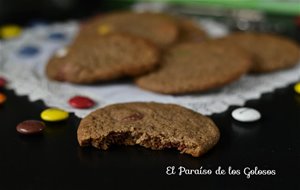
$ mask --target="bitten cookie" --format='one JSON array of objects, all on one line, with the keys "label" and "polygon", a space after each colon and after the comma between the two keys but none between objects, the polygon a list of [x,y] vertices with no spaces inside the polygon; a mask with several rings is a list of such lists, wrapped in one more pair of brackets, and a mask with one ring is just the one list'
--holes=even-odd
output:
[{"label": "bitten cookie", "polygon": [[238,79],[249,70],[251,63],[249,55],[235,47],[225,42],[217,40],[213,40],[201,43],[189,43],[181,44],[170,49],[166,52],[158,69],[146,75],[139,77],[135,80],[136,84],[142,88],[156,92],[168,94],[179,94],[204,91],[220,87]]},{"label": "bitten cookie", "polygon": [[128,33],[137,36],[142,37],[149,40],[159,47],[165,47],[175,42],[176,38],[177,40],[178,30],[177,25],[172,20],[163,17],[159,14],[151,13],[145,13],[123,12],[116,12],[112,13],[100,15],[84,22],[81,26],[80,35],[91,36],[105,35],[111,33],[119,33],[117,32]]},{"label": "bitten cookie", "polygon": [[252,72],[269,72],[291,67],[299,63],[300,57],[300,49],[298,45],[294,42],[284,37],[271,34],[255,33],[243,33],[234,33],[224,38],[230,42],[230,43],[235,44],[247,51],[252,55],[253,65],[251,69]]},{"label": "bitten cookie", "polygon": [[93,146],[100,149],[107,150],[111,144],[140,145],[155,150],[159,150],[169,148],[173,148],[177,149],[182,153],[190,154],[195,157],[199,157],[210,149],[218,142],[220,134],[218,129],[211,119],[193,111],[174,104],[146,103],[135,102],[133,103],[115,104],[96,110],[81,120],[77,133],[78,141],[81,146]]},{"label": "bitten cookie", "polygon": [[100,38],[81,38],[75,41],[67,50],[66,55],[60,56],[54,56],[49,62],[46,68],[46,73],[48,77],[55,80],[72,82],[73,83],[91,83],[119,78],[125,76],[136,76],[151,70],[158,64],[159,54],[158,50],[150,43],[140,38],[131,36],[127,34],[110,34],[112,35],[107,35]]}]

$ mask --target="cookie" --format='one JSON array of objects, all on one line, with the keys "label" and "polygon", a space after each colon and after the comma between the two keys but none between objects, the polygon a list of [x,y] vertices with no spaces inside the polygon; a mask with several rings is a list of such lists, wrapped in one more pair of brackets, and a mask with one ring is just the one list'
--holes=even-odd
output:
[{"label": "cookie", "polygon": [[175,44],[183,43],[188,42],[202,42],[208,39],[208,35],[201,27],[199,23],[197,23],[193,20],[187,17],[183,17],[179,15],[174,15],[163,13],[154,13],[158,16],[161,16],[162,18],[167,19],[176,24],[178,28],[178,36],[175,42]]},{"label": "cookie", "polygon": [[77,133],[78,141],[81,146],[93,146],[100,149],[107,150],[111,144],[134,145],[139,145],[156,150],[171,148],[176,149],[183,153],[189,154],[195,157],[199,157],[210,149],[218,142],[220,134],[218,128],[211,119],[193,111],[177,105],[172,104],[150,103],[135,102],[131,103],[115,104],[96,110],[81,120]]},{"label": "cookie", "polygon": [[149,40],[155,44],[160,47],[165,47],[175,42],[177,38],[178,33],[178,29],[176,25],[171,19],[165,18],[158,14],[152,13],[145,13],[123,12],[115,12],[112,13],[100,15],[84,22],[81,26],[80,34],[87,36],[94,36],[105,35],[109,33],[119,33],[117,32],[128,33],[137,36],[142,37]]},{"label": "cookie", "polygon": [[112,35],[107,35],[100,38],[83,38],[76,40],[68,49],[68,53],[64,52],[63,56],[54,56],[49,62],[46,68],[46,73],[49,78],[60,81],[67,81],[73,83],[93,83],[101,81],[105,81],[115,79],[126,76],[136,76],[151,70],[158,64],[159,52],[155,46],[141,38],[131,36],[127,34],[110,34]]},{"label": "cookie", "polygon": [[200,25],[191,20],[189,20],[186,18],[177,18],[177,24],[179,28],[179,36],[177,40],[177,43],[192,42],[202,42],[208,39],[208,35],[206,33],[200,26]]},{"label": "cookie", "polygon": [[251,63],[249,55],[236,47],[220,40],[213,40],[201,43],[189,43],[181,44],[169,49],[164,55],[161,61],[160,67],[156,70],[143,76],[139,77],[135,80],[135,83],[142,88],[159,93],[172,94],[181,94],[185,93],[205,91],[216,88],[221,87],[238,79],[249,70]]},{"label": "cookie", "polygon": [[272,34],[258,33],[244,33],[240,32],[238,33],[234,33],[224,38],[230,42],[230,43],[235,44],[247,51],[252,55],[253,65],[251,69],[252,72],[260,73],[263,72],[269,72],[287,68],[291,67],[299,63],[300,57],[300,49],[298,45],[294,42],[284,37]]}]

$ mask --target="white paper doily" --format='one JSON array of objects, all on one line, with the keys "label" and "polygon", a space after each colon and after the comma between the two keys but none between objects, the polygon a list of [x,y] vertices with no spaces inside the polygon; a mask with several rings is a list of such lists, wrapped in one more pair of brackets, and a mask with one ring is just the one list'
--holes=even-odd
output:
[{"label": "white paper doily", "polygon": [[[26,29],[20,37],[13,40],[5,41],[0,41],[0,75],[5,77],[9,81],[8,88],[13,89],[19,95],[28,95],[30,101],[43,100],[47,106],[54,107],[58,107],[74,113],[80,117],[84,117],[93,110],[106,105],[115,103],[137,101],[152,101],[166,103],[173,103],[181,105],[201,113],[208,115],[225,111],[231,105],[243,105],[247,100],[259,98],[262,93],[273,91],[276,88],[283,87],[300,79],[300,64],[294,68],[274,73],[258,75],[246,75],[239,80],[231,84],[213,92],[179,96],[165,95],[158,94],[143,90],[139,88],[129,81],[100,84],[87,86],[56,82],[48,80],[45,75],[44,70],[48,60],[51,55],[60,48],[71,42],[78,30],[78,25],[75,21],[67,23],[50,25],[30,28]],[[92,109],[83,110],[71,108],[68,104],[69,98],[75,95],[85,95],[95,100],[98,104]],[[201,22],[207,31],[214,36],[225,35],[227,31],[222,25],[206,20]],[[19,57],[18,50],[27,45],[33,45],[40,48],[40,53],[32,57]],[[67,39],[63,41],[49,39],[48,35],[54,32],[61,32],[66,34]]]}]

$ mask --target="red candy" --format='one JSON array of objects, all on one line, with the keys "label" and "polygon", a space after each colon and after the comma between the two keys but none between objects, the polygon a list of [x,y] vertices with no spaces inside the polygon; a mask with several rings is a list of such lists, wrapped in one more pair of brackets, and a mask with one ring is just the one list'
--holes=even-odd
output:
[{"label": "red candy", "polygon": [[6,85],[7,81],[2,77],[0,77],[0,87],[4,87]]},{"label": "red candy", "polygon": [[72,107],[82,109],[86,109],[91,107],[95,105],[95,102],[91,99],[87,97],[83,96],[76,96],[72,97],[69,101],[69,103]]}]

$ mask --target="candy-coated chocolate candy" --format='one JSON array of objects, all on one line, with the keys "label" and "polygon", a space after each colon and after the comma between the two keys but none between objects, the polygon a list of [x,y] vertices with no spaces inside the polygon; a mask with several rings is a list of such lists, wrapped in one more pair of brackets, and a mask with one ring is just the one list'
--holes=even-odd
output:
[{"label": "candy-coated chocolate candy", "polygon": [[66,35],[64,33],[57,32],[49,34],[48,38],[51,40],[65,40],[66,39]]},{"label": "candy-coated chocolate candy", "polygon": [[6,96],[2,93],[0,93],[0,105],[4,103],[6,100]]},{"label": "candy-coated chocolate candy", "polygon": [[72,97],[69,101],[69,103],[72,107],[76,108],[83,109],[89,108],[95,105],[95,102],[91,99],[87,97],[83,96],[76,96]]},{"label": "candy-coated chocolate candy", "polygon": [[299,82],[295,84],[294,89],[296,93],[300,94],[300,82]]},{"label": "candy-coated chocolate candy", "polygon": [[15,25],[6,25],[8,26],[4,26],[0,28],[0,36],[5,39],[10,39],[16,37],[20,35],[22,30],[21,29],[19,26]]},{"label": "candy-coated chocolate candy", "polygon": [[112,28],[108,25],[100,25],[98,28],[98,33],[101,35],[105,35],[111,32]]},{"label": "candy-coated chocolate candy", "polygon": [[19,55],[27,57],[31,57],[37,55],[39,52],[40,51],[38,47],[30,45],[22,47],[19,51]]},{"label": "candy-coated chocolate candy", "polygon": [[1,77],[0,78],[0,88],[5,86],[7,82],[5,78]]},{"label": "candy-coated chocolate candy", "polygon": [[60,121],[65,120],[69,117],[69,113],[61,109],[55,108],[51,108],[44,110],[41,114],[41,118],[45,121],[54,122],[56,122]]},{"label": "candy-coated chocolate candy", "polygon": [[22,134],[28,135],[37,134],[41,133],[45,128],[45,124],[43,122],[35,120],[28,120],[24,121],[18,124],[16,128],[17,132],[21,133]]},{"label": "candy-coated chocolate candy", "polygon": [[252,108],[243,107],[241,108],[235,109],[232,113],[232,117],[236,120],[242,122],[252,122],[257,121],[261,118],[261,114],[256,110]]}]

